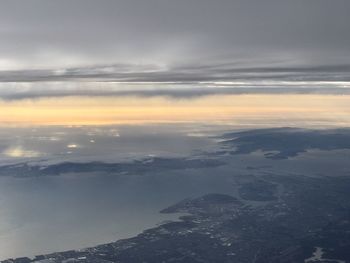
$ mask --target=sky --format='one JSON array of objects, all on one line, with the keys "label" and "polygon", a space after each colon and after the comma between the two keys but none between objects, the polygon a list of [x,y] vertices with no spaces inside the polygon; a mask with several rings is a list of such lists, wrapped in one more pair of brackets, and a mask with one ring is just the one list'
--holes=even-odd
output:
[{"label": "sky", "polygon": [[59,0],[0,0],[0,103],[3,111],[18,101],[69,97],[81,97],[96,98],[114,96],[129,101],[134,97],[143,97],[145,101],[160,96],[172,99],[186,99],[206,96],[248,94],[311,94],[350,95],[350,15],[350,2],[346,0],[217,0],[142,0]]},{"label": "sky", "polygon": [[321,128],[330,127],[350,127],[350,95],[287,94],[248,94],[230,95],[224,94],[199,97],[188,99],[171,99],[159,96],[142,98],[136,96],[116,97],[71,97],[57,98],[53,97],[27,100],[0,101],[0,126],[62,125],[66,126],[77,125],[139,125],[172,123],[170,124],[190,123],[197,124],[204,123],[212,125],[223,125],[238,128],[275,127],[285,126]]},{"label": "sky", "polygon": [[98,1],[86,0],[63,1],[43,0],[1,0],[0,5],[0,57],[1,81],[71,80],[81,78],[150,82],[154,81],[175,82],[224,81],[231,78],[256,79],[260,77],[278,79],[294,76],[303,79],[323,80],[321,73],[327,72],[340,80],[348,80],[350,67],[349,57],[350,53],[349,14],[350,2],[346,0],[285,0],[221,0],[217,1],[205,0],[180,0],[176,1],[162,0],[102,0]]}]

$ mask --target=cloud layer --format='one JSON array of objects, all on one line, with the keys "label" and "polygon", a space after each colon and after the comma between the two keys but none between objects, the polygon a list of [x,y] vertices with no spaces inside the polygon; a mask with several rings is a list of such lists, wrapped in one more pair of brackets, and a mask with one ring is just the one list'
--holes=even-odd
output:
[{"label": "cloud layer", "polygon": [[346,0],[329,1],[325,0],[289,0],[285,1],[271,0],[262,1],[256,0],[222,0],[218,1],[204,0],[181,0],[177,1],[149,0],[144,1],[132,0],[107,0],[95,1],[91,0],[61,1],[31,0],[27,1],[15,0],[5,0],[1,2],[0,15],[0,55],[2,69],[23,69],[69,67],[102,64],[114,64],[118,63],[171,65],[192,62],[196,64],[203,61],[216,62],[224,60],[240,64],[263,59],[267,64],[272,60],[286,61],[290,63],[301,62],[308,64],[331,63],[344,64],[349,57],[350,36],[348,32],[350,3]]},{"label": "cloud layer", "polygon": [[[142,1],[132,0],[108,0],[94,1],[90,0],[60,1],[32,0],[27,1],[13,0],[5,0],[0,2],[0,78],[1,86],[0,97],[5,98],[15,98],[23,87],[14,89],[11,96],[6,90],[9,83],[58,82],[84,83],[80,87],[68,89],[62,86],[61,90],[55,90],[54,84],[47,85],[48,92],[41,91],[38,84],[26,84],[28,97],[55,94],[60,95],[82,93],[82,90],[93,93],[107,92],[115,93],[115,89],[99,88],[92,92],[88,82],[100,83],[113,82],[133,84],[133,83],[162,84],[161,94],[164,86],[173,84],[172,93],[182,93],[183,84],[192,89],[203,87],[219,88],[217,93],[228,86],[243,88],[252,87],[270,88],[295,86],[313,88],[317,86],[329,88],[346,88],[350,79],[350,48],[349,19],[350,2],[346,0],[289,0],[285,1],[273,0],[222,0],[218,1],[204,0],[181,0],[177,1],[151,0]],[[134,92],[134,88],[128,89],[118,89],[119,94]]]}]

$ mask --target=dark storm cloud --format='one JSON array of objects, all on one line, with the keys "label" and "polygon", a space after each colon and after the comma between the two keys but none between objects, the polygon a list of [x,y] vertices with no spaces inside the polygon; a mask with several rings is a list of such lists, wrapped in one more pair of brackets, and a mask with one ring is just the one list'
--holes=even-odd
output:
[{"label": "dark storm cloud", "polygon": [[139,87],[105,88],[101,89],[99,85],[95,83],[90,83],[96,87],[82,85],[74,86],[67,89],[62,88],[62,83],[58,83],[58,89],[50,85],[50,83],[45,82],[40,85],[36,84],[32,84],[29,88],[22,88],[20,85],[15,87],[11,86],[10,90],[0,93],[0,99],[7,101],[56,97],[68,97],[72,96],[87,97],[102,97],[111,96],[118,97],[125,96],[148,97],[167,97],[173,99],[190,99],[204,96],[217,95],[230,95],[253,94],[316,94],[339,95],[350,95],[350,88],[342,88],[321,83],[317,83],[312,85],[308,84],[302,84],[286,83],[282,85],[278,83],[275,84],[249,83],[237,85],[213,85],[204,87],[199,85],[180,83],[168,84],[165,88],[162,83],[159,87],[145,88],[143,84]]},{"label": "dark storm cloud", "polygon": [[284,1],[276,0],[175,0],[102,0],[96,1],[88,0],[62,1],[44,0],[2,0],[0,6],[0,82],[76,81],[137,82],[167,82],[189,84],[204,82],[239,81],[349,81],[350,61],[350,36],[349,32],[350,16],[350,2],[346,0],[288,0]]},{"label": "dark storm cloud", "polygon": [[268,63],[275,60],[286,60],[297,61],[301,60],[313,64],[312,60],[337,62],[344,59],[343,55],[349,55],[350,38],[349,29],[350,19],[348,13],[350,9],[350,2],[346,0],[289,0],[285,1],[273,0],[221,0],[217,1],[205,0],[180,0],[176,1],[164,0],[104,0],[96,1],[88,0],[62,1],[42,0],[3,0],[0,4],[0,32],[1,36],[0,53],[1,58],[27,66],[31,64],[36,67],[77,64],[133,63],[154,62],[166,65],[186,61],[198,62],[204,59],[217,60],[228,60],[246,63],[257,58],[267,59]]},{"label": "dark storm cloud", "polygon": [[7,71],[0,71],[0,82],[28,82],[51,81],[90,81],[113,82],[126,82],[165,83],[163,82],[193,84],[203,82],[232,81],[272,80],[289,81],[350,81],[350,65],[329,65],[289,67],[285,66],[276,67],[276,66],[239,67],[234,64],[217,64],[213,63],[209,64],[201,64],[196,64],[177,66],[165,69],[159,68],[155,65],[132,65],[124,64],[74,68],[69,68],[61,70],[29,70]]}]

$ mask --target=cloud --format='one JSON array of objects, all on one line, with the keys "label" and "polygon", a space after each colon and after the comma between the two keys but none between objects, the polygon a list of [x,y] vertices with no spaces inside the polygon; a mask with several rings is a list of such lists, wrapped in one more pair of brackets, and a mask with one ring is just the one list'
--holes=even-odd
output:
[{"label": "cloud", "polygon": [[4,100],[29,99],[44,97],[89,96],[162,96],[181,98],[220,94],[273,93],[297,93],[350,94],[350,64],[308,66],[302,65],[288,66],[261,65],[244,67],[231,63],[203,64],[185,64],[172,67],[165,67],[149,64],[138,65],[128,64],[103,65],[99,66],[50,70],[25,70],[0,72],[0,98]]},{"label": "cloud", "polygon": [[278,80],[285,81],[350,81],[350,64],[326,65],[304,66],[306,65],[292,66],[250,66],[240,67],[232,63],[223,63],[219,64],[211,63],[209,64],[189,64],[179,65],[168,68],[163,68],[156,65],[140,65],[127,64],[105,65],[89,67],[56,69],[50,70],[29,70],[7,71],[0,71],[0,82],[29,82],[52,81],[81,81],[139,83],[192,83],[226,81]]},{"label": "cloud", "polygon": [[70,89],[60,89],[66,83],[55,83],[57,88],[51,86],[52,83],[42,83],[45,87],[44,89],[36,83],[32,85],[30,89],[21,89],[20,84],[16,84],[17,88],[12,88],[11,91],[0,91],[0,100],[10,101],[28,99],[36,99],[54,97],[58,98],[75,96],[84,97],[108,97],[112,96],[119,97],[125,96],[148,97],[166,97],[174,99],[189,99],[203,96],[218,95],[263,94],[320,94],[341,95],[350,94],[350,87],[349,83],[312,82],[310,83],[281,82],[247,83],[228,83],[220,83],[204,85],[205,84],[196,85],[192,84],[188,85],[180,84],[168,84],[164,87],[161,83],[158,88],[156,85],[148,86],[143,84],[136,88],[134,86],[130,88],[120,88],[117,84],[117,88],[113,88],[113,84],[107,88],[99,89],[99,83],[88,83],[91,85],[96,85],[94,88],[88,85],[84,90],[84,85],[80,83],[76,89],[72,84]]},{"label": "cloud", "polygon": [[[346,0],[289,0],[285,1],[273,0],[219,0],[180,0],[176,1],[150,0],[141,1],[135,0],[77,0],[73,1],[19,0],[5,0],[0,2],[0,99],[34,98],[43,96],[110,95],[135,95],[144,96],[165,95],[174,97],[193,96],[217,93],[241,93],[243,88],[253,88],[245,92],[262,92],[259,88],[264,88],[266,92],[320,92],[343,93],[350,80],[350,36],[349,32],[350,17],[348,13],[350,2]],[[324,89],[316,90],[317,85]]]},{"label": "cloud", "polygon": [[67,68],[103,64],[129,63],[133,64],[146,63],[170,66],[184,62],[196,64],[206,61],[213,62],[224,60],[237,63],[259,59],[268,61],[278,59],[301,63],[334,63],[339,64],[348,62],[350,39],[348,32],[350,2],[346,0],[288,0],[284,1],[274,0],[220,0],[219,2],[210,0],[180,0],[176,1],[162,0],[122,0],[118,1],[108,0],[77,0],[73,2],[68,0],[55,1],[39,0],[2,0],[0,6],[0,55],[2,62],[0,66],[2,70],[17,69],[28,69]]}]

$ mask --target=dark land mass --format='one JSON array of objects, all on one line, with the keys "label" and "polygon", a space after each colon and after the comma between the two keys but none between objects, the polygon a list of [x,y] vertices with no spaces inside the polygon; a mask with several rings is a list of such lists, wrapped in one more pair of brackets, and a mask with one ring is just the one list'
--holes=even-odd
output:
[{"label": "dark land mass", "polygon": [[[21,262],[122,262],[128,263],[147,262],[216,262],[220,263],[231,262],[255,262],[259,263],[290,262],[302,262],[311,257],[317,246],[323,248],[323,256],[328,261],[307,261],[311,262],[350,262],[350,193],[348,189],[350,178],[329,177],[315,178],[300,176],[292,176],[265,175],[253,179],[248,186],[242,185],[243,191],[237,197],[223,194],[210,194],[197,198],[184,200],[160,212],[165,213],[184,213],[180,221],[164,223],[154,228],[147,230],[135,237],[81,250],[74,250],[37,256],[35,259],[23,258],[3,261],[2,263]],[[266,184],[269,192],[258,195],[251,194]]]},{"label": "dark land mass", "polygon": [[224,164],[224,162],[214,158],[194,158],[190,159],[184,158],[159,158],[155,157],[141,160],[137,160],[130,162],[113,163],[95,162],[80,163],[76,162],[65,162],[47,166],[35,165],[24,163],[12,165],[1,166],[0,172],[0,176],[16,176],[20,177],[41,176],[48,176],[65,174],[70,173],[89,173],[93,172],[133,174],[138,174],[165,170],[192,169],[210,167],[216,167]]},{"label": "dark land mass", "polygon": [[225,140],[221,143],[226,147],[231,154],[247,154],[255,152],[259,150],[263,151],[266,158],[275,159],[284,159],[297,156],[301,153],[314,149],[323,150],[346,150],[350,149],[350,129],[337,129],[317,130],[294,128],[274,128],[272,129],[263,129],[246,131],[240,132],[228,133],[220,137]]}]

